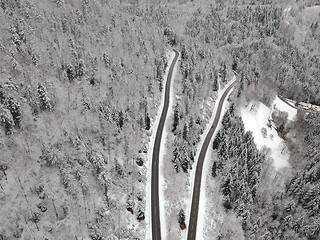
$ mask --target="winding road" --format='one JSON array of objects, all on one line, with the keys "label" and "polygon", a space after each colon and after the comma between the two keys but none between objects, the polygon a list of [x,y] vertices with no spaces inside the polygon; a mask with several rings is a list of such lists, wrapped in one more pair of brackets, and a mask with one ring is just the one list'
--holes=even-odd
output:
[{"label": "winding road", "polygon": [[175,56],[171,64],[168,74],[166,82],[165,93],[164,103],[163,108],[158,126],[154,143],[152,158],[152,162],[151,185],[151,201],[152,235],[152,240],[161,240],[161,227],[160,223],[159,204],[159,158],[160,148],[163,130],[168,110],[169,106],[170,96],[170,89],[171,81],[174,69],[175,66],[179,57],[179,51],[173,50],[175,52]]},{"label": "winding road", "polygon": [[196,238],[198,216],[199,202],[200,191],[202,175],[202,171],[205,157],[209,144],[214,133],[218,125],[222,110],[223,104],[228,94],[236,83],[235,80],[225,91],[220,99],[214,120],[214,121],[204,141],[199,154],[196,169],[195,175],[193,192],[192,199],[191,211],[189,221],[188,233],[187,238],[189,240],[195,240]]}]

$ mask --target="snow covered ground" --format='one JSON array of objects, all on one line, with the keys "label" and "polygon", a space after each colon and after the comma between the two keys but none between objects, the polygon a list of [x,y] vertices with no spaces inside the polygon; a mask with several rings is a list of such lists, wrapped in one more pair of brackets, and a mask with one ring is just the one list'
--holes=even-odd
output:
[{"label": "snow covered ground", "polygon": [[[165,91],[163,91],[159,108],[158,106],[158,111],[156,119],[152,121],[151,131],[152,133],[149,145],[148,156],[148,169],[146,189],[146,219],[145,217],[146,223],[146,239],[152,239],[151,216],[151,182],[152,157],[154,144],[156,133],[159,123],[161,114],[163,109],[164,101],[164,97]],[[165,145],[167,137],[167,124],[165,123],[162,136],[160,150],[160,155],[159,160],[160,158],[159,167],[160,171],[159,178],[159,186],[160,184],[159,193],[160,216],[162,239],[166,239],[165,231],[166,227],[165,215],[164,206],[164,195],[162,190],[162,186],[164,186],[164,180],[162,172],[163,166],[162,157],[165,153]],[[165,82],[163,89],[167,88],[166,87],[166,83],[168,72],[175,55],[174,51],[167,52],[168,65],[164,77],[163,81]],[[172,90],[170,93],[170,102],[167,117],[173,115],[172,108],[172,103],[173,95],[172,97]],[[173,82],[176,70],[174,70],[173,75],[171,82],[171,86],[173,86]]]},{"label": "snow covered ground", "polygon": [[277,96],[273,101],[271,109],[262,103],[251,102],[245,107],[241,109],[241,116],[243,120],[246,131],[251,131],[256,145],[259,150],[265,147],[265,148],[270,149],[270,156],[273,160],[274,167],[278,170],[281,168],[290,166],[288,162],[289,156],[289,152],[286,145],[284,141],[278,134],[276,130],[272,121],[272,113],[278,110],[278,111],[287,112],[289,121],[294,121],[296,116],[297,110],[281,100]]},{"label": "snow covered ground", "polygon": [[[205,206],[204,216],[203,233],[203,239],[209,240],[214,239],[219,239],[219,235],[223,232],[224,233],[229,232],[232,237],[228,238],[231,239],[244,240],[244,234],[241,223],[241,218],[238,218],[236,213],[232,211],[226,212],[223,206],[223,197],[220,191],[220,183],[218,178],[213,178],[208,172],[205,184],[206,187],[205,196],[206,201]],[[212,163],[212,159],[217,159],[217,154],[212,151],[208,151],[207,158],[211,157],[210,161],[206,161],[207,163],[210,162]],[[205,166],[209,171],[213,164],[209,164]]]},{"label": "snow covered ground", "polygon": [[[197,239],[201,240],[204,239],[204,228],[205,222],[204,224],[206,209],[206,179],[208,175],[208,171],[210,168],[210,161],[212,152],[212,148],[209,147],[205,158],[201,183],[200,197],[199,206],[198,216],[197,233]],[[236,76],[234,76],[231,81],[230,80],[223,89],[219,89],[217,98],[215,102],[214,110],[205,130],[201,137],[200,143],[198,144],[197,151],[195,158],[194,166],[192,170],[190,170],[190,185],[189,183],[191,195],[190,199],[186,213],[186,223],[188,223],[191,209],[191,202],[193,190],[195,175],[194,177],[197,164],[199,154],[204,141],[213,123],[216,114],[217,108],[219,102],[221,97],[226,89],[236,80]],[[217,133],[221,127],[221,120],[218,125],[216,130],[211,139],[210,146]],[[222,109],[221,115],[223,116],[229,105],[226,100]],[[187,238],[188,226],[187,225],[186,234]],[[228,94],[230,95],[232,91]]]},{"label": "snow covered ground", "polygon": [[288,113],[288,120],[293,121],[294,121],[297,113],[297,109],[289,105],[285,102],[281,100],[278,96],[276,96],[272,104],[272,108],[274,109],[278,109],[279,111],[283,111],[287,113]]}]

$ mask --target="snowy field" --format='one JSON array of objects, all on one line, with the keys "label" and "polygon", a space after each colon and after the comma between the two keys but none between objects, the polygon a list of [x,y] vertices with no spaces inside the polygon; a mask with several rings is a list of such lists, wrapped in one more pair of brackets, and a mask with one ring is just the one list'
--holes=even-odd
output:
[{"label": "snowy field", "polygon": [[277,110],[285,112],[288,114],[288,120],[293,121],[294,121],[297,113],[297,109],[296,109],[280,99],[278,96],[276,96],[272,104],[272,110]]},{"label": "snowy field", "polygon": [[296,116],[297,110],[281,100],[277,96],[273,101],[271,109],[262,103],[251,102],[245,107],[241,109],[241,116],[243,120],[246,131],[251,131],[256,145],[259,150],[263,148],[270,149],[270,156],[273,160],[273,166],[278,170],[281,168],[290,166],[288,162],[289,156],[289,152],[286,145],[284,141],[278,134],[272,121],[272,113],[278,110],[287,113],[288,119],[290,121],[294,121]]}]

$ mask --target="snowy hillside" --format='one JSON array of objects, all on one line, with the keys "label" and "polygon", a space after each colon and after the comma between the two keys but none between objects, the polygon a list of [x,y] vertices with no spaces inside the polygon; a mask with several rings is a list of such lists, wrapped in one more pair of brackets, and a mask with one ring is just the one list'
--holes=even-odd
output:
[{"label": "snowy hillside", "polygon": [[0,52],[1,69],[0,76],[0,117],[2,121],[0,136],[1,143],[0,166],[0,197],[0,239],[94,239],[119,237],[122,239],[145,238],[145,197],[146,169],[150,122],[157,112],[161,93],[160,88],[166,66],[165,52],[167,47],[164,38],[156,28],[149,27],[142,21],[122,12],[115,6],[104,3],[85,1],[46,1],[1,1]]},{"label": "snowy hillside", "polygon": [[149,200],[151,185],[150,180],[151,153],[156,122],[164,92],[164,82],[172,50],[176,48],[181,54],[176,69],[171,98],[171,110],[167,117],[162,154],[160,187],[162,211],[162,235],[164,239],[185,239],[197,153],[202,144],[201,138],[208,127],[219,92],[236,73],[237,83],[229,99],[229,109],[224,115],[220,129],[213,141],[205,175],[206,204],[201,213],[205,220],[199,223],[205,239],[319,239],[320,213],[319,173],[320,117],[319,1],[235,0],[150,0],[0,0],[0,234],[0,239],[90,239],[94,240],[115,239],[150,239],[151,204]]},{"label": "snowy hillside", "polygon": [[250,102],[247,107],[241,109],[241,115],[246,131],[251,131],[256,145],[259,150],[266,148],[270,150],[270,156],[273,160],[274,167],[278,169],[291,166],[288,162],[290,155],[288,148],[284,140],[279,136],[281,129],[278,129],[273,120],[273,116],[278,114],[280,112],[284,112],[287,116],[288,120],[293,121],[295,117],[297,110],[291,107],[276,97],[272,104],[272,108],[271,109],[262,103]]}]

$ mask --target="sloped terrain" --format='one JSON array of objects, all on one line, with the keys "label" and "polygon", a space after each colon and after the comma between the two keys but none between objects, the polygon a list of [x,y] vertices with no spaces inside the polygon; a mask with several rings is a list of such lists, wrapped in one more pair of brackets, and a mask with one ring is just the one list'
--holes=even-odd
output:
[{"label": "sloped terrain", "polygon": [[[212,232],[213,236],[226,239],[251,238],[273,239],[284,238],[316,239],[319,235],[319,114],[298,110],[295,120],[290,122],[281,112],[275,118],[279,136],[288,147],[290,168],[284,168],[276,174],[263,149],[257,148],[251,134],[245,128],[240,117],[240,109],[252,102],[260,102],[271,109],[274,96],[278,94],[293,101],[319,105],[319,4],[317,0],[305,1],[241,0],[219,1],[203,0],[199,1],[71,0],[0,0],[0,205],[0,239],[146,239],[146,187],[149,162],[147,158],[151,126],[158,111],[167,61],[166,53],[174,47],[182,53],[174,88],[173,113],[169,123],[165,164],[168,175],[166,200],[171,209],[167,221],[169,237],[184,238],[184,233],[179,224],[186,209],[190,192],[190,170],[194,167],[195,153],[209,118],[219,87],[223,88],[235,71],[239,74],[240,81],[231,99],[236,105],[226,117],[220,140],[228,144],[216,145],[212,161],[211,189],[220,194],[216,203],[223,219],[230,219],[229,223]],[[230,222],[238,223],[236,231],[232,231]],[[214,163],[222,162],[216,172]],[[206,209],[216,209],[213,204]],[[240,171],[239,180],[235,177]]]},{"label": "sloped terrain", "polygon": [[103,237],[144,238],[144,226],[146,168],[135,163],[147,161],[145,152],[148,142],[148,130],[150,126],[150,119],[155,116],[160,97],[160,84],[165,67],[165,40],[156,28],[150,28],[137,17],[132,17],[111,4],[85,1],[1,1],[1,30],[0,49],[1,73],[0,77],[1,139],[0,175],[1,191],[0,236],[4,239],[38,239],[42,238],[53,239],[89,238],[96,239]]}]

